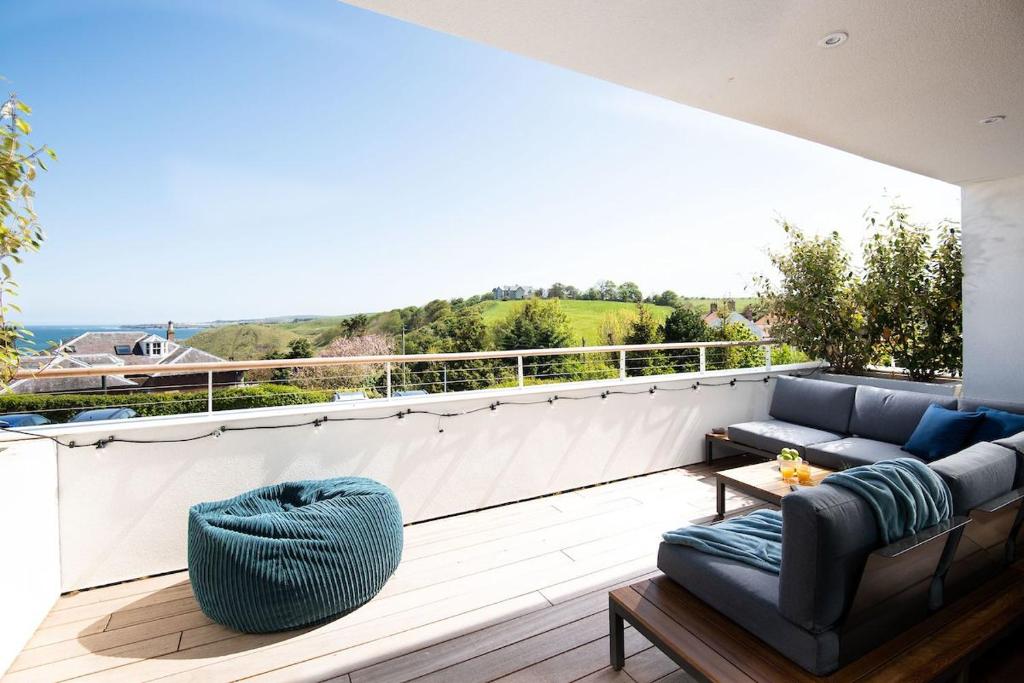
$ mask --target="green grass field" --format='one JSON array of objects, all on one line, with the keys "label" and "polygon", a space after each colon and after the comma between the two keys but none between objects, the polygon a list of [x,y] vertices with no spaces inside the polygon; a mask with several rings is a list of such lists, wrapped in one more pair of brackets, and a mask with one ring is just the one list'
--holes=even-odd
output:
[{"label": "green grass field", "polygon": [[300,336],[280,324],[240,324],[215,327],[196,334],[187,340],[187,344],[213,354],[227,360],[244,360],[261,359],[272,353],[285,350],[290,342]]},{"label": "green grass field", "polygon": [[[602,328],[607,318],[618,317],[625,322],[634,316],[635,304],[620,302],[580,300],[562,300],[558,303],[570,320],[574,333],[574,344],[585,345],[599,345],[607,342],[602,337]],[[499,320],[509,315],[510,312],[523,305],[523,301],[490,301],[483,304],[483,317],[488,326],[492,326]],[[671,313],[671,307],[645,304],[660,323]]]}]

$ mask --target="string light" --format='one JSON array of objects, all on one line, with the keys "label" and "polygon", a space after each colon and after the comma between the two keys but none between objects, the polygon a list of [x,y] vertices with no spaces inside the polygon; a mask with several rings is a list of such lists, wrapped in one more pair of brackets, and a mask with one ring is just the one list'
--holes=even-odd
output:
[{"label": "string light", "polygon": [[[421,409],[408,409],[380,416],[319,417],[303,422],[276,425],[222,426],[209,432],[189,437],[162,439],[134,439],[111,436],[88,443],[78,443],[43,434],[35,434],[8,427],[0,427],[0,431],[22,435],[26,438],[10,440],[19,441],[48,440],[70,449],[88,447],[101,449],[112,443],[143,444],[166,444],[192,442],[209,438],[219,438],[228,432],[287,429],[291,429],[312,426],[318,434],[325,423],[368,421],[400,420],[413,415],[433,416],[437,418],[437,433],[444,433],[443,419],[462,417],[485,411],[497,412],[498,407],[523,407],[547,404],[552,408],[557,400],[582,401],[596,399],[607,400],[611,395],[632,396],[647,394],[653,397],[657,391],[668,392],[697,391],[702,387],[734,387],[739,383],[766,383],[780,375],[767,375],[762,378],[733,378],[727,381],[717,382],[696,381],[690,385],[676,388],[653,385],[648,388],[636,390],[605,390],[595,394],[580,396],[553,395],[543,399],[529,400],[497,401],[471,409],[455,412],[444,412]],[[801,377],[811,375],[814,371],[806,373],[789,373],[790,376]]]}]

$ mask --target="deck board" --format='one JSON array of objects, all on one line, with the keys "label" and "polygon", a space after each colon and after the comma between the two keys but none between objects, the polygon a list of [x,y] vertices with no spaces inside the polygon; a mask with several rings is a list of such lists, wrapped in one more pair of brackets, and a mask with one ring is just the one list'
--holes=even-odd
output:
[{"label": "deck board", "polygon": [[[648,577],[654,569],[659,532],[713,516],[715,495],[710,467],[694,466],[407,527],[406,551],[399,569],[381,594],[358,611],[320,627],[279,634],[243,635],[211,622],[197,609],[185,571],[62,596],[4,680],[17,681],[130,681],[337,680],[345,683],[394,682],[413,680],[572,680],[676,683],[689,679],[635,631],[627,635],[630,656],[624,673],[607,668],[607,590]],[[753,502],[736,496],[734,506]]]}]

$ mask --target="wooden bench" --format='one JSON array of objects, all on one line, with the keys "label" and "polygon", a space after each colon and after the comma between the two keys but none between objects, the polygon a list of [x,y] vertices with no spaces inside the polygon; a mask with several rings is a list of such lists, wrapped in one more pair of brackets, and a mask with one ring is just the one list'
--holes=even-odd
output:
[{"label": "wooden bench", "polygon": [[916,683],[965,675],[971,663],[1009,631],[1024,622],[1024,569],[1014,564],[967,595],[826,678],[810,674],[663,575],[612,591],[609,595],[611,665],[618,671],[624,664],[623,622],[629,623],[686,671],[700,679],[715,681],[826,681],[834,683],[860,681],[903,681]]}]

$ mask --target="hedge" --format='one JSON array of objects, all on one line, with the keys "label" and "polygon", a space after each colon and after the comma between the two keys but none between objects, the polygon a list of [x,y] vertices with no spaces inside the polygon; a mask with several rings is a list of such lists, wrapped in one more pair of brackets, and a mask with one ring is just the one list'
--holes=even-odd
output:
[{"label": "hedge", "polygon": [[[131,407],[141,416],[158,416],[205,412],[207,408],[207,391],[199,390],[152,393],[132,392],[114,392],[107,394],[8,394],[0,396],[0,413],[35,413],[43,415],[54,422],[66,422],[75,414],[85,409],[112,407]],[[215,411],[331,402],[334,390],[309,390],[287,385],[256,385],[220,389],[213,391]]]}]

